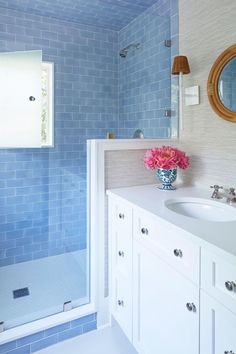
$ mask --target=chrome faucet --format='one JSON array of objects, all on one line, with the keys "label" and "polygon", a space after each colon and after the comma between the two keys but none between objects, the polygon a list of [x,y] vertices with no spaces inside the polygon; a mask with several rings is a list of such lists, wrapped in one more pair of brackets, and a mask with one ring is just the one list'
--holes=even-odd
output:
[{"label": "chrome faucet", "polygon": [[229,188],[227,192],[226,193],[226,203],[230,204],[235,203],[236,203],[236,197],[235,188],[231,188],[233,187]]},{"label": "chrome faucet", "polygon": [[210,188],[214,189],[213,194],[212,192],[211,198],[216,199],[221,199],[224,197],[220,194],[219,190],[222,189],[223,189],[223,187],[218,185],[212,185],[214,186],[210,186]]}]

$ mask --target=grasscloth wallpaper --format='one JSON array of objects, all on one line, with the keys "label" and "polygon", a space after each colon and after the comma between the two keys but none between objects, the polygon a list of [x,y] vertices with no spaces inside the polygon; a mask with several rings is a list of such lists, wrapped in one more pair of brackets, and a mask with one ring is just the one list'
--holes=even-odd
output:
[{"label": "grasscloth wallpaper", "polygon": [[189,176],[193,181],[203,184],[207,186],[212,183],[219,183],[230,186],[236,186],[236,123],[232,123],[224,120],[217,116],[212,109],[209,103],[207,95],[207,80],[211,67],[216,59],[221,53],[225,49],[236,42],[236,23],[235,19],[236,9],[236,2],[231,0],[197,0],[179,0],[179,18],[180,54],[187,55],[190,63],[191,70],[191,74],[184,76],[184,86],[187,87],[195,85],[200,85],[200,105],[184,107],[184,129],[181,134],[180,142],[182,147],[192,153],[192,168],[188,171]]}]

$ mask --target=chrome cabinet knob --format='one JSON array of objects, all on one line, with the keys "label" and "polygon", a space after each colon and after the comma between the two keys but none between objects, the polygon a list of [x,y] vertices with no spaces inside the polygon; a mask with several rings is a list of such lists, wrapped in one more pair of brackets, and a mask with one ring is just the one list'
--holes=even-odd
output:
[{"label": "chrome cabinet knob", "polygon": [[186,306],[188,310],[188,311],[192,312],[196,312],[196,307],[194,303],[187,303]]},{"label": "chrome cabinet knob", "polygon": [[119,251],[118,254],[120,257],[124,257],[124,252],[123,251]]},{"label": "chrome cabinet knob", "polygon": [[236,287],[236,284],[232,281],[226,281],[225,284],[226,289],[229,291],[234,291]]},{"label": "chrome cabinet knob", "polygon": [[124,307],[124,301],[122,300],[118,300],[117,304],[118,302],[118,306],[120,306]]},{"label": "chrome cabinet knob", "polygon": [[34,96],[30,96],[29,99],[31,101],[35,101],[36,100]]},{"label": "chrome cabinet knob", "polygon": [[180,257],[180,259],[183,255],[183,253],[181,249],[174,249],[174,251],[173,252],[176,257]]},{"label": "chrome cabinet knob", "polygon": [[126,216],[122,213],[119,213],[119,217],[120,219],[124,219],[125,217]]},{"label": "chrome cabinet knob", "polygon": [[143,227],[142,229],[141,227],[141,233],[144,234],[148,235],[148,229]]}]

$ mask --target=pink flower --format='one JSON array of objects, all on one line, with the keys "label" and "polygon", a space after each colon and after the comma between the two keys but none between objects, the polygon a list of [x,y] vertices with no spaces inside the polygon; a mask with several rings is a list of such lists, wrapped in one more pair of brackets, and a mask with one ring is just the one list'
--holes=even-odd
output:
[{"label": "pink flower", "polygon": [[156,169],[157,165],[157,158],[156,149],[152,149],[150,150],[149,150],[145,153],[144,162],[147,168],[151,170],[152,170]]},{"label": "pink flower", "polygon": [[146,152],[144,158],[144,163],[147,168],[151,170],[154,170],[158,168],[167,169],[174,169],[178,167],[182,169],[186,169],[189,165],[190,164],[189,159],[189,157],[182,151],[176,148],[169,146],[163,146],[160,148],[154,148]]},{"label": "pink flower", "polygon": [[188,156],[183,151],[179,150],[178,152],[179,158],[178,167],[182,169],[184,169],[188,168],[190,164],[190,160]]}]

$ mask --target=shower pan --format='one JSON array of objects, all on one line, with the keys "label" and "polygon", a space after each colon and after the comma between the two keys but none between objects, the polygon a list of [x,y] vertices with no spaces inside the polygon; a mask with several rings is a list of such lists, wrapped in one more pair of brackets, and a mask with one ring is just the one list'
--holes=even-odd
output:
[{"label": "shower pan", "polygon": [[0,298],[1,308],[0,319],[3,324],[2,331],[39,319],[86,304],[89,302],[89,283],[87,267],[87,254],[86,250],[80,250],[78,251],[54,256],[7,266],[0,268]]}]

